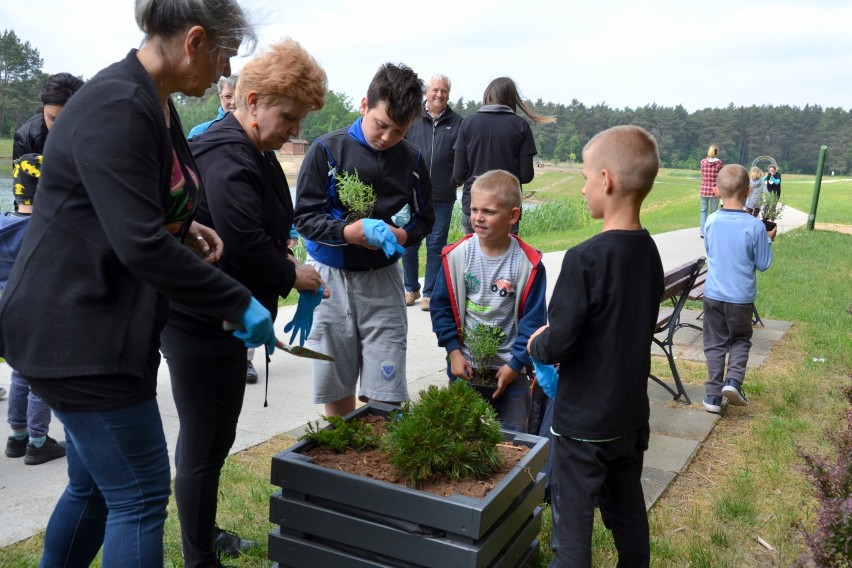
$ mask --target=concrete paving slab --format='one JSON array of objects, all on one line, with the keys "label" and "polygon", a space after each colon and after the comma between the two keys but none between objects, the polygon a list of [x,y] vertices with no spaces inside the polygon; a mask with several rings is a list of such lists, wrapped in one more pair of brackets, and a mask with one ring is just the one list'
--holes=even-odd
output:
[{"label": "concrete paving slab", "polygon": [[677,472],[666,471],[653,467],[649,467],[646,465],[643,469],[641,482],[647,511],[651,508],[655,502],[659,499],[670,484],[677,476]]},{"label": "concrete paving slab", "polygon": [[[772,348],[783,336],[786,331],[793,325],[789,322],[761,318],[765,326],[755,326],[752,341],[752,346],[747,367],[752,369],[757,368],[762,364]],[[701,362],[706,362],[703,350],[703,337],[700,331],[687,327],[678,330],[674,336],[673,355],[676,360],[687,360]],[[681,322],[701,325],[701,320],[697,318],[702,312],[698,310],[692,310],[682,309],[681,314]],[[652,354],[660,357],[664,357],[662,350],[654,343],[651,349]],[[666,334],[658,334],[658,338],[663,339]]]},{"label": "concrete paving slab", "polygon": [[699,445],[699,441],[686,439],[672,436],[656,434],[652,432],[645,456],[645,462],[651,466],[661,470],[671,472],[676,474],[682,471]]}]

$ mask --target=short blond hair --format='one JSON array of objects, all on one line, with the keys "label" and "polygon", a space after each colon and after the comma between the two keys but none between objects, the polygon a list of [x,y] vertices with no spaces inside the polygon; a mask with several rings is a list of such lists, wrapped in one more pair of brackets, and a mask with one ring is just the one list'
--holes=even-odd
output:
[{"label": "short blond hair", "polygon": [[723,167],[719,172],[716,185],[723,199],[743,197],[750,187],[748,171],[742,165],[736,164],[730,164]]},{"label": "short blond hair", "polygon": [[324,106],[327,89],[327,77],[325,71],[309,53],[296,41],[289,38],[271,45],[250,60],[240,72],[235,95],[237,108],[242,109],[248,108],[246,98],[250,91],[258,94],[260,103],[268,107],[277,105],[284,97],[290,97],[314,110],[320,109]]},{"label": "short blond hair", "polygon": [[607,169],[618,184],[616,190],[625,193],[634,193],[643,198],[651,191],[659,169],[659,152],[655,138],[641,127],[630,125],[623,125],[610,128],[599,133],[592,137],[583,149],[584,162],[591,151],[595,169]]},{"label": "short blond hair", "polygon": [[717,145],[713,144],[709,146],[707,153],[707,157],[710,158],[714,158],[718,155],[719,149]]},{"label": "short blond hair", "polygon": [[502,170],[491,170],[482,174],[476,178],[471,188],[471,194],[476,193],[482,194],[494,197],[499,203],[509,209],[516,208],[522,209],[521,187],[518,178],[508,171]]},{"label": "short blond hair", "polygon": [[757,180],[761,178],[764,174],[764,173],[759,167],[755,166],[753,166],[750,170],[750,178],[753,180]]}]

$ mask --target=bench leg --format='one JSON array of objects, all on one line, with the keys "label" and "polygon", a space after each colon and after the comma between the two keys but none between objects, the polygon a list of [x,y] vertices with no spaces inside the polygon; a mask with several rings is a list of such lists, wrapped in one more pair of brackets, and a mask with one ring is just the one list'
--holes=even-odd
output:
[{"label": "bench leg", "polygon": [[757,310],[756,306],[755,304],[753,310],[752,325],[755,326],[765,327],[764,323],[763,323]]},{"label": "bench leg", "polygon": [[653,341],[662,349],[666,356],[672,373],[676,389],[671,388],[670,386],[659,378],[651,373],[650,378],[665,388],[673,397],[673,401],[688,405],[692,404],[681,382],[674,358],[671,351],[671,344],[667,344],[653,337]]}]

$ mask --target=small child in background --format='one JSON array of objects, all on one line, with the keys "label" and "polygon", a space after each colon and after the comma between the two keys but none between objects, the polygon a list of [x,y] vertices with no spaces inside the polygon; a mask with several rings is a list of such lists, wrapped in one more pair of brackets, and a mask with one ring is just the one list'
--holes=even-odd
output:
[{"label": "small child in background", "polygon": [[[37,465],[66,456],[65,442],[59,442],[47,436],[52,412],[45,402],[32,392],[25,378],[12,369],[7,417],[13,433],[7,440],[5,455],[11,458],[24,457],[25,465]],[[13,189],[17,211],[3,213],[0,217],[0,295],[4,291],[15,261],[19,253],[33,209],[33,201],[41,171],[42,155],[29,153],[13,161]]]},{"label": "small child in background", "polygon": [[470,190],[470,225],[474,232],[445,248],[442,254],[443,268],[438,274],[430,303],[431,318],[439,346],[444,347],[448,354],[448,374],[451,381],[472,378],[471,353],[463,338],[478,324],[495,326],[505,331],[505,337],[492,364],[498,385],[490,402],[497,412],[498,418],[505,429],[527,433],[531,404],[530,381],[525,369],[533,364],[525,346],[529,335],[547,322],[545,298],[546,276],[541,253],[525,243],[510,231],[520,218],[522,205],[520,183],[514,175],[505,170],[492,170],[477,177]]},{"label": "small child in background", "polygon": [[750,169],[750,191],[745,202],[745,210],[754,217],[759,217],[761,198],[762,194],[766,191],[766,182],[763,178],[765,173],[759,168],[755,166]]},{"label": "small child in background", "polygon": [[772,263],[771,243],[777,233],[777,228],[767,233],[765,225],[742,209],[750,189],[749,174],[742,165],[729,165],[722,168],[716,183],[724,201],[724,207],[707,220],[705,228],[705,248],[707,255],[708,272],[704,290],[704,314],[703,333],[704,351],[708,369],[708,379],[705,383],[706,394],[702,404],[709,413],[721,413],[723,396],[730,404],[743,406],[749,404],[742,389],[753,333],[752,317],[756,295],[756,270],[766,271]]}]

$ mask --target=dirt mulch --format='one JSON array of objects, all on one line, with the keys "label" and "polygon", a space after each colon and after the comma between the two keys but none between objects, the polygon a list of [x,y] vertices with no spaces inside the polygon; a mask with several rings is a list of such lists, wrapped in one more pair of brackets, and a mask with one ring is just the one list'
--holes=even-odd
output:
[{"label": "dirt mulch", "polygon": [[[337,453],[325,447],[316,447],[305,453],[311,456],[315,464],[360,476],[401,485],[406,485],[390,463],[387,455],[378,450],[350,451],[343,453]],[[458,494],[481,499],[500,482],[505,476],[529,451],[528,447],[508,444],[499,444],[498,450],[502,458],[502,469],[488,478],[480,479],[467,478],[454,481],[442,476],[421,486],[417,489],[444,497]],[[377,416],[365,417],[381,435],[384,431],[384,418]]]}]

